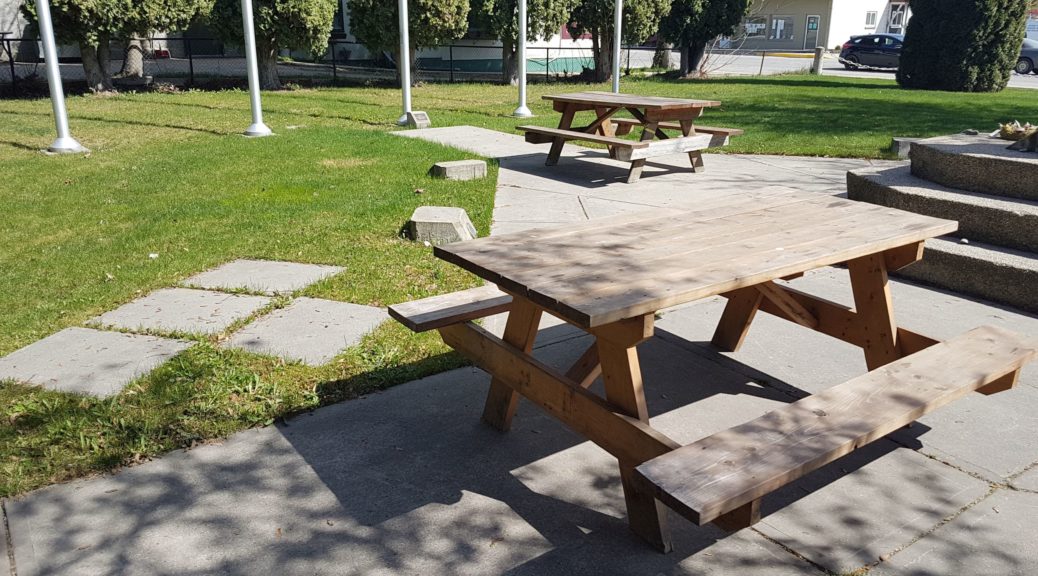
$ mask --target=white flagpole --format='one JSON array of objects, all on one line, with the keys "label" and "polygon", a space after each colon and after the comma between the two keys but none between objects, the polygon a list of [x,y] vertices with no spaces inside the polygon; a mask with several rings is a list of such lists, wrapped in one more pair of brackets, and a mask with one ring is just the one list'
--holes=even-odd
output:
[{"label": "white flagpole", "polygon": [[398,65],[400,70],[400,77],[401,81],[403,114],[397,121],[398,125],[406,125],[408,121],[407,114],[412,111],[410,69],[409,32],[408,0],[398,0],[399,10],[400,46],[400,52]]},{"label": "white flagpole", "polygon": [[44,51],[46,70],[56,128],[57,137],[47,150],[53,153],[77,153],[89,151],[71,136],[69,128],[55,40],[48,0],[36,0],[37,8],[37,14]]},{"label": "white flagpole", "polygon": [[622,24],[623,0],[615,0],[614,30],[613,60],[612,81],[612,88],[614,93],[620,93],[620,59],[622,36]]},{"label": "white flagpole", "polygon": [[513,116],[523,118],[532,117],[533,115],[527,104],[527,64],[526,51],[528,20],[527,15],[527,0],[519,0],[518,9],[518,30],[517,53],[519,81],[519,104],[516,110],[513,112]]},{"label": "white flagpole", "polygon": [[272,135],[272,130],[263,123],[260,95],[254,26],[253,9],[251,0],[241,0],[246,56],[247,72],[250,95],[252,118],[252,123],[246,130],[244,134],[249,137],[260,137]]}]

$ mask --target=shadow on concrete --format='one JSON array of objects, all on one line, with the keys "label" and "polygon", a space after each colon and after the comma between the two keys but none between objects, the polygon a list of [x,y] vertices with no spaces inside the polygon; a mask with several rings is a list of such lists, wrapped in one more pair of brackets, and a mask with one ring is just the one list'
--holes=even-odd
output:
[{"label": "shadow on concrete", "polygon": [[[700,527],[674,516],[675,553],[661,556],[628,532],[615,460],[524,401],[512,431],[503,435],[478,422],[489,377],[475,368],[462,368],[290,419],[282,424],[235,435],[223,444],[177,453],[107,478],[48,488],[7,504],[21,574],[268,574],[699,574],[789,573],[818,575],[818,569],[764,539],[752,528],[729,536],[712,526]],[[639,348],[654,425],[683,444],[754,418],[796,398],[793,385],[763,385],[733,367],[732,361],[700,342],[676,347],[665,333]],[[784,488],[765,500],[765,523],[785,507],[899,449],[895,443],[883,439]],[[591,341],[580,335],[534,351],[539,358],[555,366],[569,365]],[[909,511],[926,509],[951,496],[933,492],[931,501],[919,502],[910,494],[889,493],[888,499]],[[837,507],[838,521],[852,527],[870,512],[851,500]],[[566,326],[546,329],[540,336],[549,339]],[[864,474],[857,484],[882,482]],[[915,482],[939,480],[916,474]]]}]

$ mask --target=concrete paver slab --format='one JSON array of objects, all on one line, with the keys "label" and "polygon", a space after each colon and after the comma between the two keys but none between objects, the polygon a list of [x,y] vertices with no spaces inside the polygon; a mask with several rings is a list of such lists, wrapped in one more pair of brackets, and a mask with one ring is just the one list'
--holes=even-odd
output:
[{"label": "concrete paver slab", "polygon": [[244,290],[272,295],[290,293],[304,288],[325,278],[341,273],[345,269],[338,266],[321,265],[290,262],[240,259],[222,265],[216,268],[196,275],[184,280],[181,285],[216,290]]},{"label": "concrete paver slab", "polygon": [[144,330],[163,332],[206,334],[220,333],[236,321],[247,317],[270,303],[270,298],[258,296],[239,295],[203,290],[180,288],[158,290],[93,319],[90,323],[101,326],[109,326],[133,331]]},{"label": "concrete paver slab", "polygon": [[1035,465],[1014,479],[1011,483],[1013,487],[1019,490],[1026,490],[1032,492],[1038,493],[1038,465]]},{"label": "concrete paver slab", "polygon": [[125,334],[73,327],[61,331],[14,352],[0,359],[0,379],[10,379],[55,390],[103,397],[118,393],[129,382],[149,372],[190,346],[189,342],[149,336]]},{"label": "concrete paver slab", "polygon": [[906,545],[967,505],[985,495],[990,488],[987,483],[886,440],[880,440],[776,493],[773,498],[764,500],[765,517],[756,527],[760,532],[833,572],[843,574],[859,569]]},{"label": "concrete paver slab", "polygon": [[234,334],[224,345],[263,354],[270,354],[312,365],[320,365],[328,362],[345,349],[358,343],[368,333],[388,317],[384,309],[342,302],[310,298],[298,298],[286,307],[256,320]]},{"label": "concrete paver slab", "polygon": [[[283,425],[241,432],[220,444],[177,452],[111,476],[49,487],[9,502],[19,566],[35,566],[27,575],[59,573],[92,574],[220,573],[229,574],[539,574],[696,574],[703,567],[746,567],[746,574],[813,574],[814,568],[750,531],[734,536],[674,521],[678,549],[671,555],[659,555],[631,534],[622,516],[622,496],[606,487],[607,498],[584,499],[585,482],[558,482],[562,470],[535,464],[575,448],[583,455],[599,451],[528,402],[522,402],[512,432],[503,435],[478,423],[489,377],[476,369],[462,368],[293,418]],[[740,376],[715,367],[664,342],[655,340],[644,344],[647,380],[654,383],[650,409],[663,416],[704,395],[736,405],[740,396],[754,404],[739,417],[752,417],[770,402]],[[584,341],[570,341],[538,350],[539,358],[558,366],[580,354]],[[669,432],[685,423],[696,428],[685,435],[696,435],[725,424],[722,414],[692,406],[712,419],[709,425],[693,418],[676,418],[667,424]],[[692,386],[669,371],[684,370],[703,374],[703,386]],[[677,356],[680,368],[668,368],[660,359]]]},{"label": "concrete paver slab", "polygon": [[937,529],[898,553],[869,572],[870,576],[941,576],[955,574],[968,575],[1033,576],[1038,565],[1038,540],[1035,536],[1036,525],[1035,520],[1038,516],[1038,494],[999,490],[964,512],[953,521]]}]

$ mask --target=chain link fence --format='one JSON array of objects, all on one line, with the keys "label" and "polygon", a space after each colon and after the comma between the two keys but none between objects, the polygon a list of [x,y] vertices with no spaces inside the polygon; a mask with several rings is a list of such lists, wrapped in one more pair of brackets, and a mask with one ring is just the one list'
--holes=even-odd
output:
[{"label": "chain link fence", "polygon": [[[216,88],[245,85],[246,79],[246,60],[240,47],[226,44],[216,38],[165,36],[140,39],[140,76],[124,77],[126,46],[113,44],[111,48],[110,72],[117,87],[130,88],[149,84],[170,84],[183,87]],[[357,42],[332,38],[326,53],[317,58],[299,53],[283,53],[277,65],[281,82],[314,85],[374,81],[394,81],[396,77],[395,55],[388,53],[372,53]],[[502,75],[502,55],[500,46],[457,43],[424,49],[417,54],[413,75],[418,81],[441,82],[500,82]],[[17,38],[0,35],[0,97],[45,95],[47,91],[41,45],[37,38]],[[579,76],[595,66],[590,48],[527,47],[527,69],[530,80],[549,82]],[[69,90],[85,89],[86,77],[75,47],[60,46],[59,54],[61,76]],[[628,69],[651,67],[653,48],[624,48],[620,63]]]}]

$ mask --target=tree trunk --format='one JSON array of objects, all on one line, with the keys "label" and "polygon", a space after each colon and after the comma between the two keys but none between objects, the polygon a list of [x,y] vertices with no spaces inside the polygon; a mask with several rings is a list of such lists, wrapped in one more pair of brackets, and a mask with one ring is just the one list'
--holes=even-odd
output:
[{"label": "tree trunk", "polygon": [[504,43],[502,47],[502,80],[503,84],[518,85],[518,60],[517,47],[513,44]]},{"label": "tree trunk", "polygon": [[120,78],[142,78],[144,75],[144,55],[150,41],[138,39],[132,39],[127,41],[124,47],[124,56],[122,68],[116,76]]},{"label": "tree trunk", "polygon": [[[411,86],[413,87],[417,86],[418,81],[416,76],[417,62],[417,52],[415,48],[411,47],[409,51],[410,74]],[[394,63],[396,67],[397,74],[396,78],[397,84],[401,84],[401,70],[400,63],[401,61],[399,48],[393,52]]]},{"label": "tree trunk", "polygon": [[96,46],[81,42],[79,46],[81,55],[82,63],[88,87],[92,92],[99,92],[114,91],[114,86],[112,82],[109,70],[110,57],[109,59],[108,38],[101,38]]},{"label": "tree trunk", "polygon": [[593,53],[595,57],[595,63],[594,80],[597,82],[604,82],[610,80],[612,73],[613,64],[612,60],[613,56],[613,31],[610,29],[604,29],[592,33]]},{"label": "tree trunk", "polygon": [[658,42],[654,53],[652,63],[653,68],[668,70],[671,65],[671,54],[672,48],[671,44],[664,42]]},{"label": "tree trunk", "polygon": [[699,68],[703,61],[705,55],[707,42],[694,38],[681,47],[681,60],[679,68],[680,76],[685,77],[689,76],[699,71]]},{"label": "tree trunk", "polygon": [[278,57],[278,49],[276,43],[269,40],[256,38],[257,50],[257,60],[260,86],[262,90],[279,90],[283,88],[279,76],[277,67]]}]

